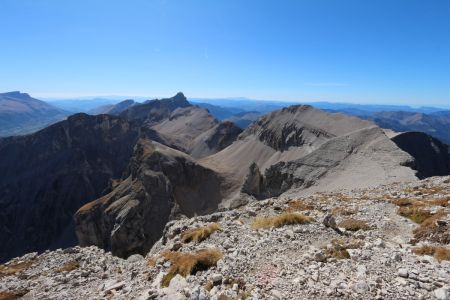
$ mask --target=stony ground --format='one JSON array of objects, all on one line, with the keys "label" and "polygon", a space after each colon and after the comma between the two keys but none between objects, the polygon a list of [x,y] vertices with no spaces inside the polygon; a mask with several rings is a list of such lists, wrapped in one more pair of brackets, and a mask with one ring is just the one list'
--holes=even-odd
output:
[{"label": "stony ground", "polygon": [[[298,199],[288,196],[252,202],[243,207],[210,215],[170,222],[166,227],[163,238],[157,243],[146,257],[134,255],[124,260],[95,247],[79,247],[23,256],[0,266],[0,299],[126,299],[343,299],[449,299],[450,279],[450,203],[450,177],[435,177],[417,183],[397,184],[370,189],[316,194]],[[222,258],[209,264],[202,262],[195,264],[194,254],[203,249],[221,252]],[[440,247],[440,254],[432,253],[415,253],[425,245]],[[190,229],[203,228],[200,235],[185,235]],[[286,216],[302,216],[294,222]],[[278,224],[272,219],[267,218],[278,216]],[[182,274],[186,269],[192,275]],[[168,287],[160,286],[166,280]],[[170,259],[176,256],[182,259]]]}]

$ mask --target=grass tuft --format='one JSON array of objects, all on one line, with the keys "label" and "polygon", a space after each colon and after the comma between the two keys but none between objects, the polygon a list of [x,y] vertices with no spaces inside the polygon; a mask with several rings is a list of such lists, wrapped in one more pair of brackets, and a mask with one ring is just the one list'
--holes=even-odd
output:
[{"label": "grass tuft", "polygon": [[429,241],[441,243],[446,244],[450,243],[450,230],[449,226],[437,226],[437,221],[442,219],[449,214],[443,210],[439,210],[437,213],[433,214],[429,217],[424,220],[420,223],[420,226],[413,231],[415,239],[421,241],[429,240]]},{"label": "grass tuft", "polygon": [[313,217],[304,215],[299,213],[286,212],[279,215],[274,216],[270,217],[257,217],[252,224],[252,228],[255,229],[278,228],[286,225],[301,224],[309,223],[315,220]]},{"label": "grass tuft", "polygon": [[433,216],[433,215],[429,210],[418,207],[412,206],[401,206],[397,211],[398,214],[409,219],[418,224],[422,224],[424,221]]},{"label": "grass tuft", "polygon": [[390,202],[394,204],[394,205],[401,206],[399,207],[411,206],[417,201],[415,200],[414,200],[406,198],[401,198],[399,199],[395,199]]},{"label": "grass tuft", "polygon": [[55,272],[60,273],[65,272],[69,272],[74,270],[80,267],[80,264],[76,261],[70,261],[68,262],[67,262],[62,266],[61,267],[56,269]]},{"label": "grass tuft", "polygon": [[342,215],[347,216],[352,215],[357,213],[357,210],[350,208],[340,207],[336,207],[331,210],[331,214],[335,216],[340,215]]},{"label": "grass tuft", "polygon": [[0,300],[13,300],[22,298],[25,294],[26,295],[29,291],[25,289],[21,289],[17,290],[8,290],[0,291]]},{"label": "grass tuft", "polygon": [[325,254],[329,257],[333,257],[339,259],[349,259],[350,255],[348,251],[346,250],[351,249],[358,249],[362,247],[364,243],[362,240],[352,239],[354,238],[348,239],[340,238],[342,239],[333,239],[331,242],[331,247],[329,248],[325,248],[324,250]]},{"label": "grass tuft", "polygon": [[286,210],[287,212],[291,212],[307,210],[312,210],[316,208],[311,204],[308,204],[301,200],[293,200],[288,203],[288,207]]},{"label": "grass tuft", "polygon": [[185,230],[181,235],[181,239],[184,243],[188,243],[192,241],[196,243],[200,242],[204,240],[209,237],[212,233],[221,229],[219,224],[215,223],[202,227],[193,229]]},{"label": "grass tuft", "polygon": [[412,252],[418,255],[428,255],[433,256],[439,261],[444,261],[442,260],[450,261],[450,248],[442,247],[428,245],[424,245],[420,247],[413,248]]},{"label": "grass tuft", "polygon": [[156,264],[158,257],[156,256],[152,256],[148,258],[147,261],[147,265],[150,267],[155,267],[156,265]]},{"label": "grass tuft", "polygon": [[21,272],[27,269],[32,265],[33,261],[31,260],[22,262],[18,263],[14,263],[7,265],[0,265],[0,277],[5,276],[13,275]]},{"label": "grass tuft", "polygon": [[178,274],[185,277],[191,274],[195,274],[197,271],[206,270],[213,266],[215,266],[219,260],[224,256],[219,250],[215,249],[205,249],[192,253],[187,253],[171,251],[167,251],[162,253],[162,257],[171,262],[171,266],[166,275],[162,278],[161,285],[163,287],[167,287],[170,283],[171,279]]},{"label": "grass tuft", "polygon": [[368,230],[370,229],[370,226],[365,221],[361,220],[353,219],[354,218],[350,218],[345,220],[344,220],[338,224],[338,227],[343,228],[349,231]]}]

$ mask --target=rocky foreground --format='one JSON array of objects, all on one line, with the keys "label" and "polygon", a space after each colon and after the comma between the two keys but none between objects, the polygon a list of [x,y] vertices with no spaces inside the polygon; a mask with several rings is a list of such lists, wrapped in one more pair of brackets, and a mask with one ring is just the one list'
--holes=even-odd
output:
[{"label": "rocky foreground", "polygon": [[359,299],[449,299],[450,277],[450,177],[434,177],[419,182],[391,185],[345,192],[319,193],[298,199],[291,196],[283,196],[262,201],[255,201],[237,209],[218,212],[210,215],[169,222],[165,228],[163,236],[146,256],[133,255],[124,260],[96,247],[77,247],[38,254],[31,253],[0,266],[0,299],[146,299]]}]

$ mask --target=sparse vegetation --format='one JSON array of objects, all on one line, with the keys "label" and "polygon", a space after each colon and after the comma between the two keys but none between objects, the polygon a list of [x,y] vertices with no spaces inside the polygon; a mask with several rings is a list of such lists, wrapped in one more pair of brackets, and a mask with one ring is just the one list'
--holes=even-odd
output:
[{"label": "sparse vegetation", "polygon": [[338,224],[338,227],[343,228],[349,231],[368,230],[370,229],[370,226],[365,221],[351,218],[344,220]]},{"label": "sparse vegetation", "polygon": [[301,224],[309,223],[315,220],[313,217],[304,215],[299,213],[286,212],[279,215],[274,216],[270,217],[257,217],[252,224],[252,228],[255,229],[276,228],[281,227],[286,225]]},{"label": "sparse vegetation", "polygon": [[220,225],[216,223],[211,224],[203,227],[192,229],[187,230],[182,233],[181,235],[181,239],[184,243],[188,243],[192,241],[196,243],[203,241],[216,231],[220,230]]},{"label": "sparse vegetation", "polygon": [[157,257],[155,256],[151,256],[151,257],[147,259],[147,265],[150,267],[155,267],[157,261]]},{"label": "sparse vegetation", "polygon": [[424,245],[420,247],[413,248],[412,252],[418,255],[427,255],[434,256],[438,261],[447,260],[445,261],[450,261],[450,248],[434,246],[430,245]]},{"label": "sparse vegetation", "polygon": [[25,289],[20,289],[18,290],[8,290],[0,291],[0,300],[12,300],[19,299],[28,293],[29,291]]},{"label": "sparse vegetation", "polygon": [[446,197],[446,198],[435,199],[429,200],[430,204],[437,206],[445,207],[450,208],[450,197]]},{"label": "sparse vegetation", "polygon": [[413,205],[416,201],[408,198],[398,198],[400,199],[395,199],[390,202],[393,203],[393,204],[401,207],[409,206]]},{"label": "sparse vegetation", "polygon": [[335,239],[331,241],[331,247],[325,248],[324,251],[327,256],[339,259],[349,259],[350,257],[350,253],[349,255],[348,249],[357,249],[361,248],[364,243],[362,240],[355,239],[351,238],[352,239],[346,239],[342,238],[340,239]]},{"label": "sparse vegetation", "polygon": [[352,215],[357,213],[357,210],[352,208],[340,207],[336,207],[331,210],[331,214],[335,216],[340,215],[347,216]]},{"label": "sparse vegetation", "polygon": [[70,261],[68,262],[67,262],[62,266],[61,267],[56,269],[55,272],[61,273],[62,272],[69,272],[74,270],[80,267],[79,263],[76,261]]},{"label": "sparse vegetation", "polygon": [[26,261],[17,263],[13,263],[8,265],[0,265],[0,277],[5,276],[13,275],[21,272],[27,269],[31,266],[33,262],[32,260],[30,260]]},{"label": "sparse vegetation", "polygon": [[312,204],[308,204],[301,200],[293,200],[288,203],[288,208],[285,210],[288,212],[292,212],[306,210],[312,210],[315,208]]},{"label": "sparse vegetation", "polygon": [[433,216],[433,214],[428,210],[420,207],[412,206],[401,206],[397,211],[398,214],[409,219],[418,224],[422,223],[429,218]]},{"label": "sparse vegetation", "polygon": [[161,285],[163,287],[167,287],[174,276],[178,274],[185,277],[191,274],[195,274],[197,271],[204,270],[208,269],[216,264],[223,256],[223,255],[219,250],[215,249],[206,249],[191,253],[187,253],[171,251],[163,252],[161,256],[170,261],[172,265],[171,266],[166,275],[162,278]]},{"label": "sparse vegetation", "polygon": [[224,294],[219,295],[218,300],[245,300],[252,296],[250,291],[243,291],[245,292],[241,292],[237,297],[231,297]]},{"label": "sparse vegetation", "polygon": [[443,210],[441,210],[427,218],[420,223],[420,227],[413,231],[415,239],[424,241],[426,240],[434,242],[437,242],[445,244],[450,243],[450,230],[449,226],[439,226],[436,224],[438,220],[440,220],[449,214]]}]

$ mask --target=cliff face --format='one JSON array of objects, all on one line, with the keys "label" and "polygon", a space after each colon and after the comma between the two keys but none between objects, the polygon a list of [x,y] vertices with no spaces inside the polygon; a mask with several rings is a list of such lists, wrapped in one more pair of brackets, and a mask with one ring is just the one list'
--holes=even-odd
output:
[{"label": "cliff face", "polygon": [[127,171],[128,177],[124,180],[110,193],[80,208],[75,217],[77,235],[81,245],[96,245],[105,249],[111,250],[113,254],[123,257],[136,253],[145,254],[156,241],[161,237],[165,224],[176,215],[181,214],[188,216],[209,213],[216,210],[221,199],[220,188],[220,178],[212,171],[196,163],[188,156],[178,151],[148,140],[141,140],[136,146]]},{"label": "cliff face", "polygon": [[76,239],[73,230],[72,214],[83,204],[102,195],[109,188],[111,178],[119,178],[125,169],[139,135],[137,127],[125,120],[107,115],[93,116],[78,114],[29,136],[0,139],[0,169],[2,173],[0,177],[0,229],[1,260],[32,251],[42,251],[49,248],[64,247],[76,244]]},{"label": "cliff face", "polygon": [[262,198],[277,196],[291,189],[300,189],[315,188],[321,190],[341,188],[359,188],[397,181],[407,181],[415,179],[415,171],[410,168],[414,165],[414,159],[395,145],[383,132],[380,128],[374,126],[356,131],[343,136],[331,139],[309,154],[299,159],[286,162],[280,162],[271,166],[265,170],[263,178],[258,181],[254,179],[259,177],[259,170],[254,165],[250,169],[244,186],[248,186],[252,182],[259,182],[259,185],[253,184],[253,188],[244,190],[257,197]]},{"label": "cliff face", "polygon": [[420,132],[406,132],[397,135],[391,139],[399,148],[411,155],[415,160],[414,169],[417,169],[419,178],[424,178],[434,176],[442,176],[450,174],[450,149],[447,145],[427,134]]}]

